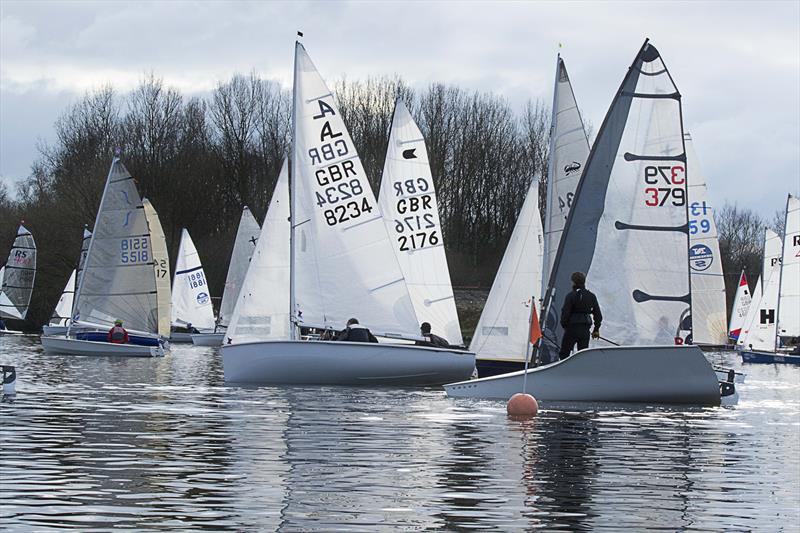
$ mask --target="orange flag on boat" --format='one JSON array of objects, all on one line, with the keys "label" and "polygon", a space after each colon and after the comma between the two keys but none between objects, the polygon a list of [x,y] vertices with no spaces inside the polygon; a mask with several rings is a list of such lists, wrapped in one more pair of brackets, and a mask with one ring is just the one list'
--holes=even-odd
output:
[{"label": "orange flag on boat", "polygon": [[542,336],[538,315],[536,309],[535,302],[531,302],[532,307],[530,325],[530,333],[529,340],[531,344],[535,344]]}]

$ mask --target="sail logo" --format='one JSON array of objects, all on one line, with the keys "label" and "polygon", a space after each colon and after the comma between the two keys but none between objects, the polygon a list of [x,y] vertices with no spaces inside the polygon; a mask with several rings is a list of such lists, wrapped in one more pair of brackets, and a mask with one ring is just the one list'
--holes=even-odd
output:
[{"label": "sail logo", "polygon": [[707,246],[703,244],[696,244],[689,249],[689,263],[692,270],[699,271],[704,271],[708,269],[713,262],[713,254],[711,249]]},{"label": "sail logo", "polygon": [[760,324],[764,325],[767,324],[774,324],[775,320],[775,309],[760,309]]},{"label": "sail logo", "polygon": [[578,172],[581,168],[581,163],[577,162],[578,161],[573,161],[573,162],[564,166],[564,171],[566,176],[569,176],[574,173]]},{"label": "sail logo", "polygon": [[197,296],[196,298],[199,305],[204,305],[208,303],[209,301],[209,295],[205,292],[200,292]]}]

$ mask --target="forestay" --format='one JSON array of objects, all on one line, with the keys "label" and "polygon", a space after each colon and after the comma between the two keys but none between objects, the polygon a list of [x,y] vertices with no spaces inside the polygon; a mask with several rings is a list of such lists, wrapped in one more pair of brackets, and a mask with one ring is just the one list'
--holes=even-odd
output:
[{"label": "forestay", "polygon": [[778,319],[778,334],[783,337],[800,337],[800,199],[789,194],[787,201],[782,256]]},{"label": "forestay", "polygon": [[530,186],[477,326],[469,348],[480,359],[524,361],[528,346],[531,297],[537,302],[541,297],[543,236],[539,207],[539,180],[533,180]]},{"label": "forestay", "polygon": [[557,346],[554,341],[561,338],[560,309],[564,298],[571,289],[570,275],[574,271],[587,272],[587,286],[596,293],[604,315],[603,336],[622,345],[644,345],[671,344],[689,312],[690,302],[688,252],[687,173],[681,114],[681,97],[657,49],[646,41],[627,73],[598,134],[578,186],[553,268],[548,294],[543,360],[552,360]]},{"label": "forestay", "polygon": [[184,327],[190,324],[199,331],[212,331],[215,326],[213,308],[205,275],[198,253],[188,231],[184,228],[182,232],[172,290],[172,297],[171,322],[172,326]]},{"label": "forestay", "polygon": [[743,329],[746,324],[746,317],[748,316],[752,300],[750,291],[745,272],[741,271],[740,278],[734,298],[729,327],[729,337],[733,339],[739,339]]},{"label": "forestay", "polygon": [[459,345],[463,342],[444,248],[436,195],[424,139],[421,132],[404,103],[398,99],[394,112],[379,196],[379,204],[394,251],[407,285],[418,321],[431,323],[433,333],[444,336],[451,344]]},{"label": "forestay", "polygon": [[589,143],[567,71],[563,59],[558,55],[550,135],[550,155],[548,172],[549,180],[547,190],[544,236],[544,273],[543,280],[546,288],[563,230],[574,199],[574,194],[590,150]]},{"label": "forestay", "polygon": [[322,79],[300,42],[296,43],[294,85],[294,138],[291,187],[293,232],[293,319],[308,326],[343,328],[348,318],[356,316],[377,335],[418,336],[419,328],[413,306],[379,210],[362,165],[330,90]]},{"label": "forestay", "polygon": [[85,262],[76,293],[74,321],[102,326],[111,327],[116,319],[124,320],[125,329],[143,332],[158,332],[158,313],[151,241],[142,203],[133,178],[119,159],[115,157],[110,168],[91,238]]},{"label": "forestay", "polygon": [[243,281],[256,246],[261,229],[247,206],[245,206],[242,213],[236,236],[227,274],[218,320],[218,326],[227,327],[230,323]]},{"label": "forestay", "polygon": [[290,240],[288,166],[285,160],[277,181],[255,249],[245,275],[226,333],[226,343],[233,344],[247,342],[273,340],[288,340],[290,336],[289,307],[290,265]]},{"label": "forestay", "polygon": [[145,214],[150,232],[155,271],[159,321],[158,330],[159,335],[166,337],[170,336],[171,306],[170,265],[166,240],[157,212],[148,199],[144,199],[143,203]]},{"label": "forestay", "polygon": [[37,252],[35,242],[32,235],[24,226],[20,225],[13,244],[3,269],[2,282],[0,286],[0,318],[7,318],[23,320],[27,316],[35,279]]}]

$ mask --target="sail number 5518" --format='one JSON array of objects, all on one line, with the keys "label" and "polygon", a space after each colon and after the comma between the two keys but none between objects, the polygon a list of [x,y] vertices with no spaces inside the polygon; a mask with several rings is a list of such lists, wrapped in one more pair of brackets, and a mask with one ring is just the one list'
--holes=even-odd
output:
[{"label": "sail number 5518", "polygon": [[657,187],[648,187],[644,189],[645,197],[645,205],[650,207],[663,206],[669,201],[674,206],[684,206],[686,202],[685,183],[686,185],[685,168],[680,165],[671,166],[667,165],[659,165],[655,166],[646,166],[644,180],[647,185],[660,185]]}]

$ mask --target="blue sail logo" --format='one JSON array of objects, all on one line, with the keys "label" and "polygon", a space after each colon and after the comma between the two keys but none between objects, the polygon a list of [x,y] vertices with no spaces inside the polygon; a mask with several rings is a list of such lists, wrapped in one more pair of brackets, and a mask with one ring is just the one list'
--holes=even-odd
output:
[{"label": "blue sail logo", "polygon": [[699,271],[705,271],[710,267],[713,261],[713,254],[711,249],[707,246],[703,244],[695,244],[689,250],[689,263],[692,270]]}]

